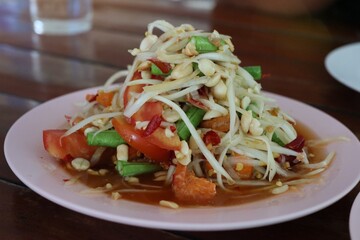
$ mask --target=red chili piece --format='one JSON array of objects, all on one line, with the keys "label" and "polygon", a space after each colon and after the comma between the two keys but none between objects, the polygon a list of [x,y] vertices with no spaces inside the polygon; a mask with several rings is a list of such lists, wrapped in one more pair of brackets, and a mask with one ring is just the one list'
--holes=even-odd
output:
[{"label": "red chili piece", "polygon": [[[304,137],[300,136],[299,136],[291,142],[285,145],[285,147],[293,150],[297,152],[301,152],[304,146],[305,142],[305,141]],[[297,158],[296,160],[296,156],[290,156],[281,154],[276,160],[277,162],[282,163],[289,162],[290,166],[293,166],[299,163],[300,162]]]},{"label": "red chili piece", "polygon": [[141,74],[141,72],[139,71],[135,71],[133,75],[132,80],[135,80],[142,79]]},{"label": "red chili piece", "polygon": [[203,97],[208,98],[208,88],[205,86],[203,86],[199,89],[198,90],[199,95]]},{"label": "red chili piece", "polygon": [[175,132],[176,131],[176,127],[171,125],[170,127],[169,127],[172,132]]},{"label": "red chili piece", "polygon": [[86,97],[85,97],[88,102],[92,102],[95,101],[98,95],[99,94],[87,94]]},{"label": "red chili piece", "polygon": [[208,110],[208,107],[203,104],[203,103],[198,100],[194,99],[189,95],[191,94],[187,94],[186,97],[186,101],[198,108],[205,110]]},{"label": "red chili piece", "polygon": [[151,119],[145,130],[143,134],[144,137],[151,135],[160,125],[162,120],[161,116],[157,115],[154,115]]},{"label": "red chili piece", "polygon": [[163,81],[164,79],[164,77],[160,75],[151,75],[151,79],[154,79]]},{"label": "red chili piece", "polygon": [[206,146],[207,145],[212,144],[214,146],[218,145],[219,143],[220,145],[221,139],[220,137],[215,131],[211,130],[207,132],[206,132],[203,137],[203,140]]},{"label": "red chili piece", "polygon": [[295,151],[300,152],[301,152],[304,146],[305,142],[305,141],[304,137],[300,136],[296,136],[298,137],[289,143],[284,146]]}]

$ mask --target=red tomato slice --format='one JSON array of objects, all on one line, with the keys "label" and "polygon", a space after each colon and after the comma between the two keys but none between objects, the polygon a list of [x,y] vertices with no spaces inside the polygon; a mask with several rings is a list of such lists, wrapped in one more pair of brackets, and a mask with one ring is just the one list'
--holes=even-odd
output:
[{"label": "red tomato slice", "polygon": [[112,123],[115,129],[126,142],[132,147],[138,150],[142,153],[147,157],[154,161],[161,162],[166,162],[170,160],[170,155],[171,151],[162,148],[152,143],[146,139],[142,135],[142,131],[135,129],[132,125],[128,123],[124,117],[117,117],[112,119]]},{"label": "red tomato slice", "polygon": [[60,142],[61,135],[62,136],[65,132],[65,130],[47,130],[43,131],[43,144],[46,151],[50,153],[50,155],[56,158],[60,159],[64,159],[66,158],[68,154],[66,150],[62,146]]},{"label": "red tomato slice", "polygon": [[[133,93],[141,93],[143,90],[144,84],[140,84],[140,85],[127,86],[127,87],[124,93],[124,106],[126,107],[131,98]],[[137,80],[142,78],[141,76],[141,72],[137,71],[135,71],[132,80]]]},{"label": "red tomato slice", "polygon": [[150,135],[146,137],[147,141],[148,141],[157,146],[164,149],[172,150],[176,150],[180,151],[181,147],[181,142],[179,137],[175,132],[173,137],[167,137],[165,134],[165,129],[160,127],[159,127]]},{"label": "red tomato slice", "polygon": [[[134,121],[150,121],[154,115],[161,115],[163,110],[162,105],[160,102],[147,102],[130,118]],[[138,85],[128,86],[126,89],[124,93],[124,106],[126,107],[131,98],[133,93],[139,93],[143,92],[143,87],[146,85],[140,84],[142,85]],[[141,79],[141,74],[138,70],[134,74],[132,81],[133,80]]]},{"label": "red tomato slice", "polygon": [[127,87],[124,93],[124,106],[126,107],[128,103],[132,97],[133,94],[136,93],[141,93],[143,91],[143,87],[146,85],[141,84],[140,85],[136,85],[130,86]]},{"label": "red tomato slice", "polygon": [[159,102],[146,102],[131,118],[136,121],[149,121],[156,115],[161,116],[162,114],[163,108],[161,103]]},{"label": "red tomato slice", "polygon": [[65,137],[61,138],[66,131],[67,130],[43,130],[43,142],[45,150],[51,155],[56,158],[63,160],[68,160],[74,158],[81,157],[86,159],[90,159],[97,147],[87,145],[86,137],[82,133],[76,132],[69,135]]}]

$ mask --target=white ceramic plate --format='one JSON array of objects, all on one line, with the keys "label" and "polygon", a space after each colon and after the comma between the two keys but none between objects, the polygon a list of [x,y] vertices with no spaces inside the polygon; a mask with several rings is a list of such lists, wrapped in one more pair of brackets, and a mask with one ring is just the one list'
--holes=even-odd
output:
[{"label": "white ceramic plate", "polygon": [[356,239],[360,239],[360,228],[359,230],[360,222],[360,193],[359,193],[356,198],[352,206],[350,214],[350,219],[349,224],[351,239],[356,240]]},{"label": "white ceramic plate", "polygon": [[267,199],[243,205],[213,208],[209,207],[171,209],[122,200],[111,200],[108,196],[92,197],[84,196],[77,192],[85,186],[78,185],[72,186],[64,186],[63,180],[69,177],[65,171],[57,166],[54,160],[45,151],[42,144],[42,130],[59,128],[64,122],[64,115],[75,113],[74,103],[83,100],[86,93],[95,92],[95,88],[76,92],[49,101],[31,110],[14,123],[6,136],[4,150],[9,165],[15,174],[29,187],[42,196],[60,205],[78,212],[98,218],[125,224],[154,228],[178,230],[210,231],[248,228],[273,224],[290,220],[304,216],[324,208],[338,200],[350,191],[360,179],[360,161],[352,156],[360,156],[360,144],[357,138],[342,124],[328,115],[307,105],[291,99],[268,93],[268,95],[278,100],[279,106],[304,124],[311,127],[316,134],[324,138],[328,137],[345,136],[350,139],[350,142],[340,142],[330,145],[327,150],[335,150],[337,154],[335,161],[323,175],[319,183],[308,185],[296,192],[290,192]]},{"label": "white ceramic plate", "polygon": [[360,42],[348,44],[335,49],[328,54],[325,59],[325,66],[327,70],[334,78],[348,87],[360,92]]}]

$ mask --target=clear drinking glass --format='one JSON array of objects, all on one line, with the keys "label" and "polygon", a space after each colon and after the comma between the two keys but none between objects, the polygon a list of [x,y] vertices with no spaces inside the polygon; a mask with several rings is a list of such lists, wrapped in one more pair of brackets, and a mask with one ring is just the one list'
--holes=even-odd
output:
[{"label": "clear drinking glass", "polygon": [[92,0],[30,0],[30,12],[32,20],[33,28],[34,32],[38,34],[61,35],[69,35],[81,33],[85,32],[91,29],[92,23]]}]

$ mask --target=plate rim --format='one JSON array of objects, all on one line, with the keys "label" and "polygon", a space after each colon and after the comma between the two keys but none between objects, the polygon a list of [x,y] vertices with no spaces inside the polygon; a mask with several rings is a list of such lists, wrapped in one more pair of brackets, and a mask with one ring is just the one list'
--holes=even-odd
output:
[{"label": "plate rim", "polygon": [[[32,113],[35,109],[39,109],[47,104],[54,103],[64,98],[67,98],[73,95],[77,95],[98,89],[100,86],[80,90],[62,95],[41,104],[27,112],[18,119],[14,123],[9,130],[4,141],[4,152],[6,160],[11,169],[22,182],[35,192],[45,198],[61,206],[83,214],[101,219],[115,222],[125,224],[142,227],[173,230],[194,231],[213,231],[224,230],[243,229],[270,225],[287,221],[299,218],[321,210],[334,203],[343,197],[354,188],[360,179],[360,172],[358,175],[351,185],[350,185],[339,194],[334,197],[301,212],[296,212],[279,216],[265,221],[254,220],[246,222],[246,224],[237,222],[224,226],[217,223],[195,224],[194,223],[186,224],[172,223],[168,222],[166,228],[159,226],[163,221],[154,220],[150,222],[147,220],[125,217],[115,217],[96,211],[89,212],[88,208],[75,205],[68,201],[64,201],[64,199],[59,199],[55,196],[49,195],[44,195],[40,187],[35,185],[31,182],[29,183],[13,164],[9,158],[8,146],[10,141],[8,137],[24,117]],[[357,141],[354,143],[360,146],[360,142],[356,137],[346,126],[330,115],[307,104],[294,99],[265,91],[263,91],[264,94],[274,98],[284,100],[299,104],[316,111],[335,121],[343,127],[347,129]]]},{"label": "plate rim", "polygon": [[343,45],[331,50],[326,56],[324,62],[326,64],[324,64],[327,71],[332,77],[340,83],[349,88],[355,91],[360,92],[360,87],[357,88],[357,87],[351,84],[347,80],[340,77],[335,74],[330,65],[330,62],[336,54],[340,53],[354,47],[355,46],[359,46],[360,49],[360,42],[354,42]]},{"label": "plate rim", "polygon": [[356,220],[360,221],[360,191],[355,198],[355,199],[351,207],[349,219],[349,225],[350,235],[351,239],[355,239],[353,240],[360,238],[360,230],[356,224],[355,222]]}]

